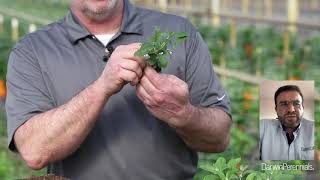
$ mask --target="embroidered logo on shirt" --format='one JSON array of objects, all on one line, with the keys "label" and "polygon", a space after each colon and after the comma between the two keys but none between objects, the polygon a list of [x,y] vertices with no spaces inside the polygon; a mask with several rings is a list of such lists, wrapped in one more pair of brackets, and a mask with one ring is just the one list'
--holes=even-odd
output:
[{"label": "embroidered logo on shirt", "polygon": [[218,96],[217,99],[219,101],[220,101],[225,97],[225,93],[223,96],[219,98]]}]

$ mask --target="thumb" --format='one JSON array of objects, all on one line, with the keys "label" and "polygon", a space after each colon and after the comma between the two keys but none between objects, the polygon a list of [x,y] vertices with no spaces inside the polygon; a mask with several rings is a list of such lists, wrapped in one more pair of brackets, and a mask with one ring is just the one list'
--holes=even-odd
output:
[{"label": "thumb", "polygon": [[144,70],[144,74],[151,82],[151,83],[157,87],[160,84],[158,83],[162,83],[162,78],[160,74],[155,71],[157,70],[154,70],[149,64]]}]

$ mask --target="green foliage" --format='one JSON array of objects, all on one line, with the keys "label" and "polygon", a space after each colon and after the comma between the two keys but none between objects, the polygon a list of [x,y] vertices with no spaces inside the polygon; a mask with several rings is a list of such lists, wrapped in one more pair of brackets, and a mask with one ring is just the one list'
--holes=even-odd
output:
[{"label": "green foliage", "polygon": [[238,166],[241,160],[240,158],[234,159],[232,159],[228,162],[226,162],[226,159],[222,157],[219,157],[215,163],[203,163],[199,165],[199,167],[201,171],[205,171],[205,173],[198,173],[200,174],[195,177],[195,180],[210,179],[234,179],[238,177],[238,174],[237,174],[239,171]]},{"label": "green foliage", "polygon": [[226,52],[231,48],[229,41],[230,26],[229,25],[223,26],[220,28],[215,29],[211,26],[199,25],[199,30],[201,34],[206,42],[210,50],[212,57],[212,62],[215,64],[220,64],[221,62],[221,58],[225,56],[228,56],[230,58],[236,58],[236,56],[237,55]]},{"label": "green foliage", "polygon": [[5,79],[7,67],[7,62],[9,51],[12,45],[11,41],[6,38],[4,38],[0,37],[0,79],[6,80]]},{"label": "green foliage", "polygon": [[0,179],[7,180],[8,178],[8,180],[12,178],[12,174],[14,174],[14,165],[12,161],[13,160],[8,159],[7,154],[3,151],[1,151],[0,154]]},{"label": "green foliage", "polygon": [[0,7],[8,8],[16,10],[17,12],[21,12],[35,16],[39,18],[47,19],[52,20],[56,20],[61,19],[68,10],[68,6],[69,2],[68,0],[62,0],[66,2],[57,2],[59,1],[54,2],[51,0],[4,0],[0,0]]},{"label": "green foliage", "polygon": [[246,132],[242,129],[242,130],[238,127],[233,127],[231,131],[231,143],[230,147],[233,151],[234,155],[245,157],[255,148],[258,142],[258,139]]},{"label": "green foliage", "polygon": [[225,158],[221,157],[217,159],[215,163],[204,163],[199,165],[199,169],[200,169],[199,173],[195,176],[194,180],[204,180],[208,179],[215,180],[213,179],[226,180],[237,179],[241,179],[249,175],[249,174],[255,172],[252,170],[247,170],[248,166],[245,166],[240,164],[241,158],[231,159],[227,162]]},{"label": "green foliage", "polygon": [[[303,39],[296,34],[278,31],[271,27],[240,26],[237,32],[237,42],[236,47],[231,47],[230,40],[231,25],[224,25],[218,28],[214,28],[210,26],[199,25],[199,30],[206,42],[212,55],[212,59],[213,63],[231,69],[241,70],[243,72],[262,76],[268,79],[275,80],[296,80],[311,79],[318,80],[319,74],[317,74],[315,69],[319,69],[320,65],[319,61],[320,53],[319,36],[310,37],[309,39]],[[284,36],[288,36],[288,54],[285,54]]]},{"label": "green foliage", "polygon": [[[7,65],[8,60],[11,49],[14,45],[17,42],[12,41],[11,36],[10,20],[7,16],[4,20],[4,31],[2,32],[0,32],[0,79],[4,80],[6,79]],[[19,29],[19,33],[20,37],[21,37],[26,34],[28,28],[27,24],[28,25],[25,21],[20,21]]]},{"label": "green foliage", "polygon": [[311,38],[306,41],[304,45],[303,49],[305,53],[305,57],[304,58],[309,60],[318,65],[320,65],[320,60],[319,62],[320,56],[320,36],[316,36],[316,37]]},{"label": "green foliage", "polygon": [[[287,171],[283,169],[263,169],[259,166],[260,162],[256,164],[257,168],[255,170],[247,168],[249,167],[241,162],[241,158],[235,158],[228,161],[223,157],[219,157],[215,162],[200,163],[198,172],[194,178],[194,180],[233,180],[231,179],[239,180],[243,179],[250,180],[280,180],[287,179],[285,180],[297,179],[301,179],[303,173],[301,170]],[[264,162],[268,165],[279,165],[283,162],[280,161],[272,164]],[[298,162],[292,161],[291,165],[295,163],[300,165],[305,163],[300,161]]]},{"label": "green foliage", "polygon": [[[8,151],[7,146],[7,142],[6,137],[0,136],[0,179],[2,180],[6,180],[19,179],[42,175],[46,173],[46,168],[43,169],[38,171],[34,171],[28,168],[26,165],[18,155]],[[1,122],[4,119],[0,119]]]},{"label": "green foliage", "polygon": [[167,66],[168,62],[165,58],[170,54],[172,54],[172,52],[169,48],[169,47],[173,42],[173,48],[179,43],[183,42],[186,39],[187,35],[185,32],[161,32],[159,27],[155,27],[154,33],[149,39],[149,40],[143,43],[140,48],[136,53],[135,51],[135,56],[144,57],[148,59],[148,63],[155,69],[159,71]]},{"label": "green foliage", "polygon": [[[0,180],[8,180],[25,178],[35,176],[42,175],[46,173],[46,167],[42,170],[38,171],[33,171],[26,166],[25,162],[17,155],[8,151],[7,144],[6,118],[4,110],[4,102],[1,101],[0,104]],[[0,32],[0,79],[6,80],[5,79],[7,67],[7,63],[10,51],[12,47],[15,43],[11,39],[10,22],[8,17],[5,17],[4,28],[4,32]],[[20,36],[25,35],[28,28],[27,23],[20,21],[20,25],[19,30]]]},{"label": "green foliage", "polygon": [[248,175],[246,179],[247,180],[257,180],[255,179],[262,180],[290,180],[294,179],[294,175],[288,174],[284,174],[284,172],[278,171],[266,171],[264,172],[254,172]]}]

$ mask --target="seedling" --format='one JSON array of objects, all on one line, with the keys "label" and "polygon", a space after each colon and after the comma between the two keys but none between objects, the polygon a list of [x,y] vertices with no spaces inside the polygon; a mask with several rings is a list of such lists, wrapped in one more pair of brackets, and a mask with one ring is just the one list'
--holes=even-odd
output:
[{"label": "seedling", "polygon": [[172,54],[172,52],[169,48],[169,47],[172,43],[172,49],[174,49],[178,43],[181,43],[186,39],[187,35],[185,32],[161,32],[159,27],[155,27],[154,33],[147,41],[142,44],[139,50],[135,52],[134,56],[145,57],[148,61],[149,65],[150,65],[158,72],[159,72],[168,65],[168,61],[166,59],[167,56]]}]

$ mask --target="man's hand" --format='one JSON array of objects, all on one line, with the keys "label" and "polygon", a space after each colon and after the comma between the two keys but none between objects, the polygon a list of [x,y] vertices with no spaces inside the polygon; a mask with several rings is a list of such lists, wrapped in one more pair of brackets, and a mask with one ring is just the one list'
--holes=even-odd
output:
[{"label": "man's hand", "polygon": [[144,75],[137,86],[137,95],[139,99],[143,101],[147,108],[153,115],[169,124],[174,127],[182,127],[188,124],[188,120],[194,109],[192,105],[189,102],[189,95],[188,86],[186,83],[175,76],[171,75],[159,74],[152,68],[149,66],[147,66],[144,71]]},{"label": "man's hand", "polygon": [[137,95],[143,102],[148,110],[156,117],[165,122],[176,130],[176,131],[188,146],[197,151],[210,152],[223,152],[228,145],[230,137],[230,126],[231,120],[227,113],[218,108],[213,108],[196,107],[190,104],[188,87],[186,83],[178,78],[172,75],[158,74],[155,70],[148,66],[144,70],[144,74],[137,86]]},{"label": "man's hand", "polygon": [[119,46],[115,49],[106,65],[104,70],[102,74],[99,79],[101,79],[107,94],[110,95],[114,94],[121,90],[124,85],[128,83],[132,85],[137,85],[141,78],[143,74],[143,70],[146,66],[146,62],[143,58],[134,56],[134,53],[140,48],[141,44],[139,43],[134,43],[132,44]]}]

